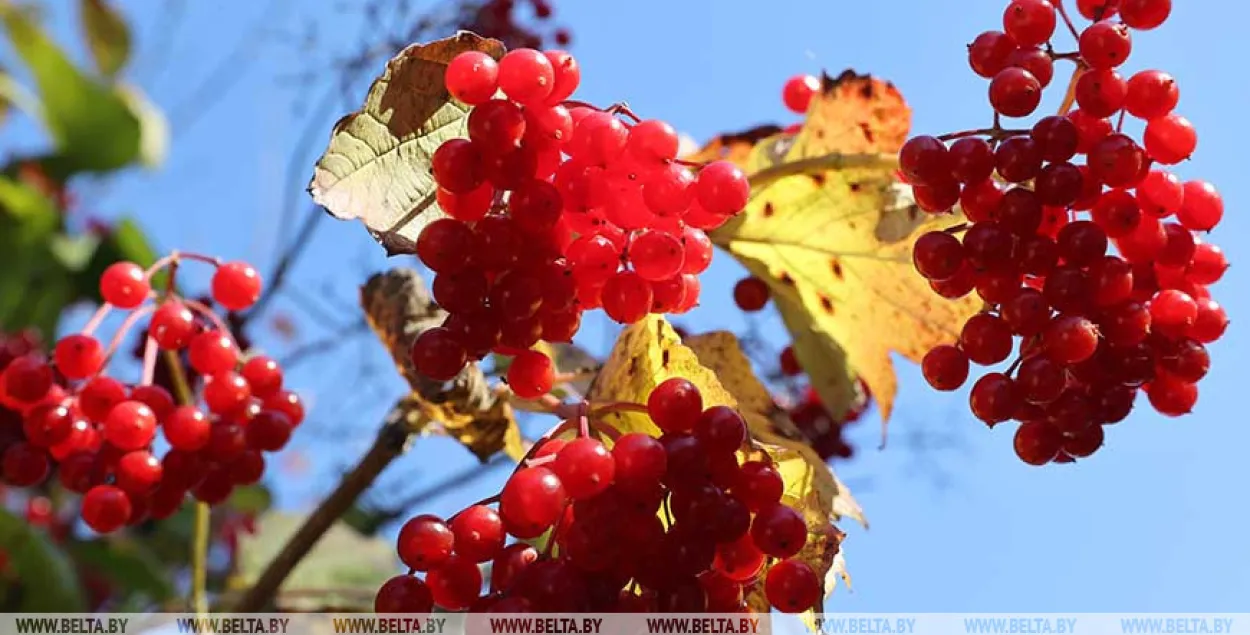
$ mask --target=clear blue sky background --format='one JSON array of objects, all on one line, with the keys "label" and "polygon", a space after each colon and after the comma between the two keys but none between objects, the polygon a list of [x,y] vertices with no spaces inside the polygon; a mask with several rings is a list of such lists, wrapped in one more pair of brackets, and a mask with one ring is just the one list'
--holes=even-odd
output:
[{"label": "clear blue sky background", "polygon": [[[1245,331],[1236,327],[1247,310],[1245,268],[1236,264],[1215,291],[1235,322],[1228,336],[1213,349],[1214,365],[1194,415],[1178,420],[1161,419],[1145,407],[1108,432],[1108,447],[1080,465],[1034,468],[1021,464],[1011,452],[1012,427],[989,431],[967,414],[966,393],[934,395],[912,365],[901,363],[901,387],[888,450],[877,452],[874,416],[857,428],[858,456],[840,471],[856,486],[873,528],[850,527],[845,547],[856,591],[838,590],[828,608],[839,611],[1250,611],[1250,563],[1245,488],[1250,481],[1244,378],[1250,373]],[[640,114],[665,118],[697,139],[759,123],[790,121],[779,100],[780,85],[792,73],[851,68],[889,79],[899,86],[914,110],[914,130],[938,133],[988,124],[985,83],[966,68],[964,47],[978,32],[999,26],[1002,0],[867,2],[637,1],[626,3],[555,0],[557,18],[574,32],[574,49],[585,69],[580,99],[605,104],[624,99]],[[173,117],[175,135],[170,162],[157,172],[132,174],[106,187],[85,187],[84,211],[107,217],[135,214],[163,248],[195,249],[271,265],[278,240],[291,237],[278,212],[290,196],[303,203],[302,189],[332,121],[364,95],[359,85],[324,115],[291,183],[284,166],[331,74],[325,70],[304,85],[283,80],[356,43],[360,20],[334,0],[187,2],[176,32],[160,20],[162,1],[128,0],[122,4],[137,23],[140,62],[130,73]],[[1196,158],[1178,169],[1185,177],[1206,177],[1222,188],[1227,216],[1213,238],[1237,261],[1250,251],[1250,229],[1243,212],[1250,194],[1244,175],[1246,138],[1245,9],[1240,3],[1182,2],[1164,29],[1136,36],[1129,69],[1164,68],[1181,81],[1180,111],[1194,121],[1202,134]],[[292,382],[312,395],[313,417],[273,482],[285,508],[306,508],[369,443],[379,417],[402,389],[367,335],[340,354],[303,366]],[[389,265],[358,226],[326,221],[297,272],[303,291],[330,306],[349,305],[364,274]],[[474,463],[448,440],[424,440],[385,475],[382,495],[416,491]],[[704,305],[685,322],[697,329],[745,329],[748,322],[729,304],[729,288],[742,271],[720,254],[705,282]],[[188,128],[196,89],[241,39],[239,80]],[[505,473],[498,469],[470,486],[429,500],[424,509],[447,514],[497,487]],[[307,313],[282,302],[308,340],[326,334]],[[587,327],[583,343],[603,351],[611,329],[598,320]],[[72,34],[70,2],[51,2],[62,34]],[[786,338],[776,318],[758,324],[777,345]],[[316,46],[302,45],[309,16],[316,16]],[[279,353],[289,346],[268,335],[261,341]],[[32,141],[9,127],[0,139]]]}]

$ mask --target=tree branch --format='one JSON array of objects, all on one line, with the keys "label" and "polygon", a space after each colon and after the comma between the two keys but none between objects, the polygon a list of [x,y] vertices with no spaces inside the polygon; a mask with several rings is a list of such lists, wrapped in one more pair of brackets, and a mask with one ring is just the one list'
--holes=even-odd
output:
[{"label": "tree branch", "polygon": [[390,410],[370,449],[309,516],[233,608],[237,612],[258,612],[269,606],[284,581],[327,531],[374,482],[386,467],[403,452],[410,436],[423,428],[429,420],[424,408],[430,404],[450,405],[459,413],[475,417],[489,418],[498,407],[478,366],[470,365],[449,385],[423,378],[412,368],[408,353],[412,342],[420,333],[442,323],[445,313],[435,304],[417,272],[404,268],[372,276],[361,289],[360,302],[370,326],[386,347],[413,391]]}]

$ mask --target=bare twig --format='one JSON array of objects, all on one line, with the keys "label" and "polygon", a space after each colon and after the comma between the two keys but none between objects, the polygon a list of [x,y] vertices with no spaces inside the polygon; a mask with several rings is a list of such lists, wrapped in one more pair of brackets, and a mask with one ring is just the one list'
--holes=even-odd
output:
[{"label": "bare twig", "polygon": [[283,367],[290,369],[295,365],[317,355],[323,354],[334,350],[346,343],[353,337],[369,330],[366,322],[360,321],[348,325],[323,338],[308,342],[296,348],[286,355],[280,362]]}]

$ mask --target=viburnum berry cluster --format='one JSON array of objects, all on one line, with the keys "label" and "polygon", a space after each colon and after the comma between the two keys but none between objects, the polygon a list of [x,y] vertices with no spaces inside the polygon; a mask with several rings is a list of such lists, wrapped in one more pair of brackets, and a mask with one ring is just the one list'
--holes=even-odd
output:
[{"label": "viburnum berry cluster", "polygon": [[[431,157],[439,205],[449,216],[426,225],[416,241],[417,256],[435,273],[432,288],[435,301],[450,313],[443,327],[425,331],[413,344],[412,359],[419,372],[433,379],[451,379],[469,362],[493,352],[516,356],[541,341],[568,342],[578,330],[583,312],[600,307],[618,323],[634,323],[651,313],[685,313],[697,304],[700,291],[698,277],[709,266],[713,246],[704,231],[722,224],[745,207],[750,189],[743,172],[727,160],[692,166],[677,159],[679,139],[673,127],[660,120],[641,120],[623,105],[600,109],[569,99],[580,82],[580,66],[568,52],[516,49],[498,59],[477,51],[461,53],[447,67],[445,82],[450,95],[473,108],[467,120],[468,138],[446,140]],[[510,384],[521,397],[532,398],[550,391],[550,384],[523,381]],[[550,359],[530,356],[517,359],[521,369],[543,366],[538,378],[550,375]]]},{"label": "viburnum berry cluster", "polygon": [[[1078,10],[1093,22],[1078,33],[1060,0],[1012,0],[1003,14],[1003,31],[982,32],[968,48],[972,71],[989,80],[989,101],[996,115],[993,128],[909,139],[900,152],[900,169],[921,208],[938,215],[960,205],[969,223],[924,235],[915,243],[914,264],[938,295],[955,299],[976,292],[987,308],[967,321],[957,343],[935,347],[923,359],[923,374],[935,389],[956,390],[969,379],[970,363],[988,367],[1016,357],[1006,372],[989,372],[975,381],[970,396],[971,411],[989,426],[1012,419],[1022,421],[1015,435],[1015,452],[1027,463],[1067,462],[1094,453],[1104,442],[1104,426],[1126,419],[1140,389],[1157,412],[1170,416],[1186,415],[1196,403],[1199,383],[1210,367],[1207,345],[1222,337],[1229,319],[1208,290],[1229,266],[1221,249],[1200,236],[1220,222],[1224,204],[1214,185],[1202,180],[1183,181],[1167,168],[1190,157],[1198,141],[1193,125],[1176,111],[1180,85],[1168,72],[1148,68],[1124,77],[1121,70],[1132,49],[1134,32],[1157,28],[1170,16],[1171,0],[1080,0]],[[1075,82],[1058,115],[1041,117],[1030,128],[1006,129],[999,119],[1032,116],[1051,80],[1056,59],[1076,62]],[[1078,39],[1077,52],[1056,53],[1051,42],[1060,19]],[[1139,139],[1124,130],[1136,120],[1145,123]]]},{"label": "viburnum berry cluster", "polygon": [[[83,495],[80,512],[85,524],[102,534],[149,519],[167,518],[181,506],[187,494],[210,505],[223,502],[235,487],[259,482],[266,468],[263,453],[281,450],[305,415],[300,397],[283,387],[283,370],[277,362],[262,355],[243,356],[223,319],[202,303],[176,294],[174,283],[178,265],[186,261],[203,261],[215,267],[210,286],[215,303],[233,312],[248,309],[259,297],[263,283],[253,267],[243,262],[224,262],[196,254],[174,253],[146,270],[133,262],[114,263],[101,275],[100,292],[105,303],[81,331],[58,339],[49,357],[32,345],[5,344],[10,353],[0,358],[0,403],[3,407],[0,468],[6,483],[23,487],[39,485],[55,470],[60,486]],[[107,374],[108,363],[129,330],[147,318],[142,378],[131,385]],[[182,354],[200,379],[193,395],[175,396],[152,381],[160,351]],[[129,313],[107,346],[93,334],[113,308]],[[158,293],[152,289],[152,276],[165,271],[169,289]],[[161,445],[169,448],[158,457]]]},{"label": "viburnum berry cluster", "polygon": [[[557,426],[532,449],[498,494],[467,508],[446,520],[430,515],[415,516],[401,528],[397,553],[411,571],[387,581],[378,592],[374,610],[381,613],[429,612],[434,608],[480,612],[748,612],[743,591],[762,585],[768,601],[781,611],[796,612],[813,607],[821,598],[821,582],[812,567],[795,557],[809,539],[802,513],[782,503],[783,477],[769,459],[740,461],[739,452],[747,446],[747,424],[738,412],[722,405],[705,408],[699,389],[684,378],[670,378],[656,387],[645,404],[615,404],[605,408],[646,412],[663,434],[657,438],[639,432],[623,434],[596,419],[602,409]],[[483,595],[482,563],[491,563],[488,594]],[[560,436],[577,430],[572,440]]]},{"label": "viburnum berry cluster", "polygon": [[529,4],[534,19],[540,24],[550,21],[554,13],[551,0],[530,0],[526,2],[518,2],[514,0],[472,0],[462,3],[459,10],[468,16],[459,21],[460,28],[486,37],[498,39],[511,48],[527,47],[532,48],[541,47],[545,38],[549,37],[557,46],[566,47],[571,43],[571,35],[566,28],[557,28],[547,36],[531,25],[518,20],[523,4]]}]

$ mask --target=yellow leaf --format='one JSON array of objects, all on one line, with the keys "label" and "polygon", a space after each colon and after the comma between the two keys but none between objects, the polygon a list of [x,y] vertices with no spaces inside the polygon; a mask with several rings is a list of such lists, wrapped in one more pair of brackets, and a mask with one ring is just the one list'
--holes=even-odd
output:
[{"label": "yellow leaf", "polygon": [[775,146],[754,149],[753,165],[769,166],[752,172],[752,197],[747,210],[713,233],[712,238],[770,286],[775,304],[794,340],[794,352],[818,394],[835,419],[844,416],[856,395],[854,376],[862,377],[880,404],[884,423],[891,414],[897,387],[890,352],[918,361],[931,346],[955,339],[960,322],[979,308],[972,299],[954,302],[937,297],[911,266],[911,247],[921,233],[961,223],[961,215],[934,217],[920,211],[894,176],[893,157],[907,136],[911,115],[898,90],[884,81],[848,72],[837,78],[824,77],[822,92],[815,96],[808,117],[781,161],[771,160]]},{"label": "yellow leaf", "polygon": [[[738,409],[748,421],[754,448],[745,458],[756,458],[763,451],[777,464],[786,484],[782,501],[800,511],[808,523],[808,543],[797,557],[811,565],[825,581],[835,566],[844,534],[833,525],[833,519],[843,514],[864,522],[861,510],[825,463],[806,445],[773,434],[769,421],[774,406],[765,388],[751,375],[750,368],[733,335],[721,333],[689,338],[697,349],[686,346],[665,319],[653,316],[624,329],[589,392],[588,400],[595,404],[621,402],[643,404],[656,385],[672,377],[683,377],[699,387],[705,406],[724,405]],[[613,412],[602,419],[622,432],[642,432],[657,436],[661,432],[644,412]],[[761,576],[745,595],[749,606],[759,612],[768,612]],[[801,616],[811,625],[822,609],[818,604]]]},{"label": "yellow leaf", "polygon": [[336,122],[327,149],[317,163],[309,190],[314,200],[339,219],[360,219],[389,253],[413,253],[417,236],[425,225],[443,216],[435,201],[436,186],[430,171],[430,160],[435,150],[447,139],[467,136],[467,116],[470,108],[452,99],[444,86],[443,76],[448,63],[459,53],[478,50],[499,59],[505,50],[501,42],[463,31],[451,37],[426,44],[411,45],[389,61],[383,74],[371,86],[362,109]]},{"label": "yellow leaf", "polygon": [[731,332],[718,331],[686,337],[683,344],[694,352],[700,364],[712,372],[722,385],[737,401],[737,407],[747,421],[752,439],[759,448],[768,452],[785,477],[787,497],[799,502],[811,495],[810,505],[836,520],[847,516],[868,527],[862,508],[832,470],[809,445],[777,433],[795,429],[786,412],[777,406],[768,390],[754,374],[736,336]]},{"label": "yellow leaf", "polygon": [[781,135],[788,136],[794,135],[784,135],[782,129],[774,125],[762,125],[740,132],[723,134],[711,140],[696,152],[683,157],[684,160],[695,162],[709,162],[717,160],[729,160],[745,170],[748,169],[748,161],[752,153],[753,148],[765,140]]}]

